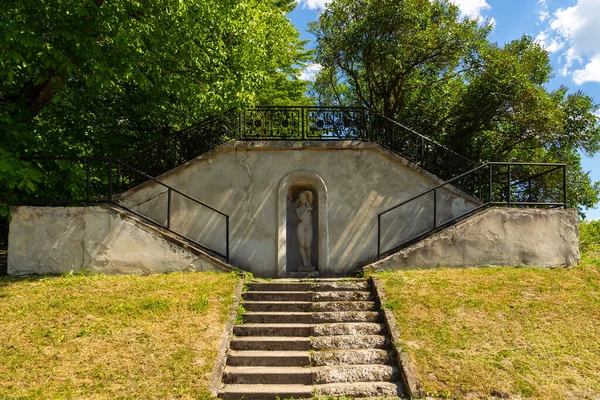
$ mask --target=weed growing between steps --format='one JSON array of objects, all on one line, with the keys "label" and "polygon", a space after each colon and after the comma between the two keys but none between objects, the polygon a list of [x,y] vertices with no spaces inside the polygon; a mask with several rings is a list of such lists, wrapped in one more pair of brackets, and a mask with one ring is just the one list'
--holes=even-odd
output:
[{"label": "weed growing between steps", "polygon": [[234,287],[239,278],[234,274],[198,273],[174,273],[148,276],[79,276],[20,278],[0,278],[0,394],[0,398],[31,398],[39,399],[62,398],[207,398],[207,390],[222,328],[233,300]]},{"label": "weed growing between steps", "polygon": [[493,398],[507,396],[519,398],[550,399],[597,399],[600,395],[600,258],[600,222],[583,225],[581,229],[582,261],[578,267],[566,269],[506,268],[458,269],[393,272],[378,274],[384,283],[388,301],[384,306],[392,309],[399,324],[405,347],[414,361],[418,376],[426,391],[439,397],[458,398]]}]

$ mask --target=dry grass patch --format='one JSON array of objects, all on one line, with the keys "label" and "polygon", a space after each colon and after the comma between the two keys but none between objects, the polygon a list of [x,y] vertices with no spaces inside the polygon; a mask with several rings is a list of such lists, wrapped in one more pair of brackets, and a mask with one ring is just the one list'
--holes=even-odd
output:
[{"label": "dry grass patch", "polygon": [[437,397],[456,398],[516,398],[551,399],[600,399],[600,246],[587,247],[580,266],[568,269],[502,268],[464,269],[445,269],[380,273],[389,301],[385,306],[393,310],[401,329],[405,347],[415,363],[419,379],[428,393]]},{"label": "dry grass patch", "polygon": [[163,275],[139,276],[74,276],[24,279],[0,278],[0,399],[28,398],[35,399],[63,398],[110,399],[200,398],[208,396],[206,392],[223,325],[233,301],[233,290],[238,278],[232,274],[200,273],[175,273]]}]

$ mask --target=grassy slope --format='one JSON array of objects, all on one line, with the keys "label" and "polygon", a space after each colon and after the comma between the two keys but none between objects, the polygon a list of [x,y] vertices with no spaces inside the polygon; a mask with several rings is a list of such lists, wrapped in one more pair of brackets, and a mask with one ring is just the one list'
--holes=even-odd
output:
[{"label": "grassy slope", "polygon": [[579,266],[567,269],[502,268],[463,269],[445,269],[384,273],[380,275],[384,282],[389,301],[386,306],[392,309],[401,327],[405,346],[415,363],[418,375],[427,392],[440,397],[459,398],[494,398],[508,395],[512,398],[558,399],[600,399],[600,223],[581,225],[582,262]]},{"label": "grassy slope", "polygon": [[58,398],[114,399],[121,398],[197,398],[205,396],[223,324],[233,300],[233,288],[238,278],[231,274],[197,273],[176,273],[164,275],[140,276],[80,276],[20,279],[0,278],[0,399],[33,398],[37,399]]}]

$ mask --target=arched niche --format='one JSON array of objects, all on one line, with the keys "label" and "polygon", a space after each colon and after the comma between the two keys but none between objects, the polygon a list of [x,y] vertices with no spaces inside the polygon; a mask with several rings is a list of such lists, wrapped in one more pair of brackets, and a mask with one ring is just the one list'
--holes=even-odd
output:
[{"label": "arched niche", "polygon": [[296,221],[289,220],[296,217],[291,210],[291,206],[301,190],[310,190],[314,193],[313,206],[314,210],[313,221],[314,238],[312,260],[317,261],[315,266],[322,276],[328,273],[328,234],[327,211],[327,188],[322,178],[315,173],[301,171],[292,173],[284,177],[280,182],[278,194],[278,217],[279,223],[277,252],[278,266],[277,277],[284,277],[297,270],[297,265],[288,265],[288,250],[291,245],[296,252],[297,244],[295,235],[288,240],[290,226],[294,226]]}]

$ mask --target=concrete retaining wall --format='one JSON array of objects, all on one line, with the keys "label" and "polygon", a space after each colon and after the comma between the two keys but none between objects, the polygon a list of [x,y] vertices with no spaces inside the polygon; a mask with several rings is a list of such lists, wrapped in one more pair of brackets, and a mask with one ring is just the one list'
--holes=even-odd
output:
[{"label": "concrete retaining wall", "polygon": [[[230,215],[231,233],[231,263],[262,277],[282,276],[286,272],[293,272],[297,265],[284,265],[286,246],[296,246],[293,240],[285,240],[285,219],[280,209],[287,203],[281,196],[288,196],[295,181],[317,191],[318,235],[318,266],[321,276],[344,275],[377,259],[377,213],[440,184],[436,177],[412,165],[402,158],[373,143],[354,141],[278,142],[230,142],[160,177],[165,183]],[[216,250],[224,252],[225,236],[223,218],[196,205],[179,195],[173,193],[171,225],[175,230]],[[383,233],[384,248],[390,247],[423,231],[432,218],[416,218],[431,213],[433,198],[429,196],[386,216],[387,227]],[[124,205],[164,223],[166,219],[167,192],[163,187],[150,182],[121,196],[119,201]],[[475,205],[474,200],[455,190],[439,190],[438,195],[439,221],[464,213]]]},{"label": "concrete retaining wall", "polygon": [[56,274],[83,271],[94,273],[146,274],[187,270],[210,271],[221,271],[228,270],[227,265],[202,254],[196,254],[172,243],[162,234],[151,228],[110,208],[100,207],[16,207],[11,210],[12,218],[10,226],[9,241],[8,275],[48,274]]},{"label": "concrete retaining wall", "polygon": [[433,268],[438,267],[514,266],[536,266],[547,267],[570,266],[579,263],[578,232],[578,218],[576,210],[495,208],[490,208],[467,219],[424,240],[367,267],[373,267],[377,270]]}]

